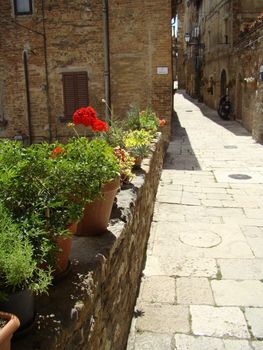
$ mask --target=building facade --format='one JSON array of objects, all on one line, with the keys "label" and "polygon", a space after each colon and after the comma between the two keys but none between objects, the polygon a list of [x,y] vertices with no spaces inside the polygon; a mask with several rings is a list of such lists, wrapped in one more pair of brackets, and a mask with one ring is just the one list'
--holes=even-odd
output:
[{"label": "building facade", "polygon": [[90,104],[95,108],[101,118],[105,118],[105,113],[110,111],[101,100],[106,99],[113,111],[115,119],[124,119],[131,104],[137,104],[142,108],[151,107],[161,116],[169,118],[171,114],[172,94],[172,60],[171,27],[172,7],[171,0],[150,0],[143,2],[136,0],[113,0],[109,2],[105,0],[74,1],[34,0],[0,0],[1,10],[0,21],[1,25],[0,42],[0,137],[21,138],[30,142],[49,141],[56,139],[63,140],[72,133],[66,126],[76,108]]},{"label": "building facade", "polygon": [[262,33],[262,26],[263,2],[259,0],[190,0],[181,2],[178,7],[184,8],[184,30],[180,35],[189,41],[184,49],[185,63],[183,69],[185,77],[184,78],[187,92],[192,96],[204,102],[212,108],[217,109],[221,95],[229,94],[232,107],[232,117],[241,121],[246,128],[251,132],[257,141],[262,141],[261,133],[258,129],[263,122],[262,93],[263,84],[260,73],[263,64],[262,51],[263,38]]}]

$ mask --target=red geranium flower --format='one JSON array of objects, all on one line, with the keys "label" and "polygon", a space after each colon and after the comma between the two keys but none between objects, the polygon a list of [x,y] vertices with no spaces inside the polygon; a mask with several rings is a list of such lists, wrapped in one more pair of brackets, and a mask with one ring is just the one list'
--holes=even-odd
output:
[{"label": "red geranium flower", "polygon": [[52,159],[56,158],[59,154],[63,152],[62,148],[60,147],[56,147],[53,151],[52,149],[52,153],[51,157]]},{"label": "red geranium flower", "polygon": [[107,123],[97,118],[96,113],[96,111],[90,106],[82,108],[81,108],[75,111],[73,115],[73,123],[76,125],[83,125],[87,127],[91,127],[94,132],[103,132],[101,131],[107,132],[109,129]]},{"label": "red geranium flower", "polygon": [[166,120],[164,119],[159,119],[159,123],[160,127],[164,127],[162,126],[166,125]]},{"label": "red geranium flower", "polygon": [[102,131],[106,132],[110,129],[109,128],[106,122],[103,121],[99,119],[97,119],[93,122],[92,126],[92,130],[95,132],[104,132]]}]

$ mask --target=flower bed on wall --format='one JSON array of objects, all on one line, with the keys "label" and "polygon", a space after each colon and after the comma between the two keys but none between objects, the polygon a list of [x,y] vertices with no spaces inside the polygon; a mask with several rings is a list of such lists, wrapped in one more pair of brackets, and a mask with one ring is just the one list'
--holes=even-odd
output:
[{"label": "flower bed on wall", "polygon": [[42,296],[37,298],[37,313],[34,327],[28,335],[21,339],[17,339],[13,346],[14,350],[34,349],[43,350],[68,349],[72,350],[125,349],[134,307],[139,285],[141,271],[143,266],[153,211],[155,197],[161,172],[166,142],[162,134],[158,132],[151,146],[151,150],[149,156],[143,160],[141,168],[131,182],[123,187],[116,197],[116,201],[107,233],[98,237],[84,237],[74,236],[71,257],[71,266],[67,278],[56,282],[55,286],[50,288],[49,296]]}]

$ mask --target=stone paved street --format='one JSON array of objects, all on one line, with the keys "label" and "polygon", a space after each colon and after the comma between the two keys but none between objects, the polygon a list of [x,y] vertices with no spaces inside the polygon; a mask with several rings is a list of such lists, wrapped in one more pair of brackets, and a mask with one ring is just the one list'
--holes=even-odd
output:
[{"label": "stone paved street", "polygon": [[175,109],[178,115],[178,119],[173,127],[173,134],[169,147],[158,192],[148,248],[146,265],[143,274],[139,296],[129,338],[127,350],[263,350],[263,146],[256,143],[241,125],[236,122],[220,120],[216,112],[178,92],[175,96]]}]

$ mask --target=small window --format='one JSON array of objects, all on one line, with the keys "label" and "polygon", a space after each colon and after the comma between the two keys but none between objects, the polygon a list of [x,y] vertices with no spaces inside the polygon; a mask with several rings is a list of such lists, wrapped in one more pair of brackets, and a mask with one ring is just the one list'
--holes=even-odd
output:
[{"label": "small window", "polygon": [[71,72],[69,73],[63,73],[63,83],[64,105],[64,115],[65,119],[70,120],[72,119],[73,114],[75,110],[82,107],[86,107],[88,104],[88,79],[87,72]]},{"label": "small window", "polygon": [[14,0],[14,4],[15,14],[18,15],[23,15],[32,14],[32,0]]}]

